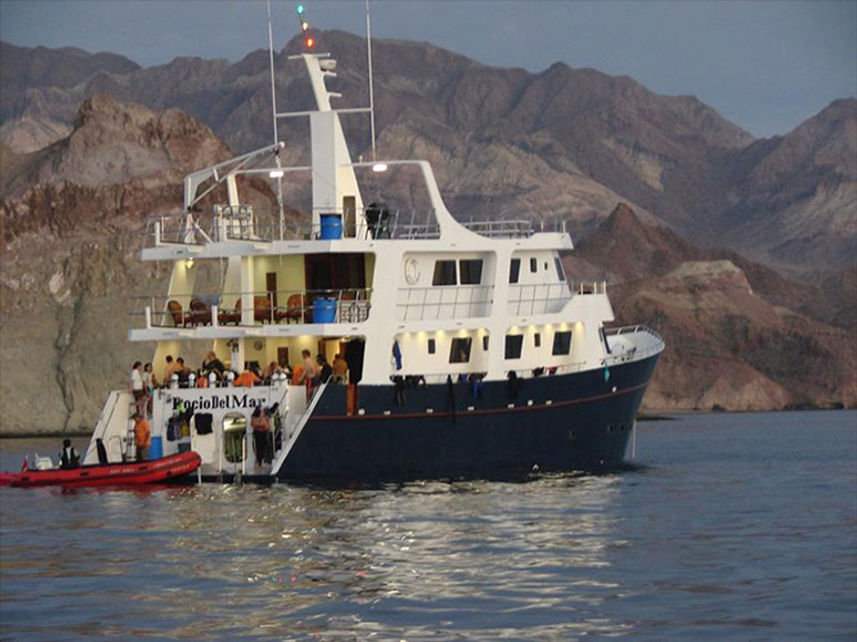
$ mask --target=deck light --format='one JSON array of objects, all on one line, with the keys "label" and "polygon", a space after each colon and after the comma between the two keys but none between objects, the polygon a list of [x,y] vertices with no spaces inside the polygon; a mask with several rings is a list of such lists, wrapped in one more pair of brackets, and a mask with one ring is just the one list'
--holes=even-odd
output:
[{"label": "deck light", "polygon": [[387,164],[382,162],[379,162],[372,165],[372,171],[378,173],[386,172],[388,168]]},{"label": "deck light", "polygon": [[280,169],[276,169],[278,170],[271,170],[269,173],[269,177],[274,179],[281,178],[284,176],[284,171]]}]

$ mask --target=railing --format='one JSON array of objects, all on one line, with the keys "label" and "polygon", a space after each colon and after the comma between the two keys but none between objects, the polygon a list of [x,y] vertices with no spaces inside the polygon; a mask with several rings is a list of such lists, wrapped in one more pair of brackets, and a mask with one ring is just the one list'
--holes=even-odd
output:
[{"label": "railing", "polygon": [[150,217],[147,222],[146,231],[146,237],[151,236],[154,240],[154,245],[166,244],[196,245],[211,242],[214,235],[213,220],[206,221],[206,228],[201,225],[202,221],[198,214],[194,213],[174,212]]},{"label": "railing", "polygon": [[509,288],[508,313],[517,316],[528,314],[540,314],[559,312],[571,297],[568,285],[565,283],[541,284],[511,284]]},{"label": "railing", "polygon": [[571,290],[576,292],[576,294],[584,295],[589,294],[606,294],[607,286],[606,281],[594,282],[590,282],[577,282],[576,285],[573,281],[571,285]]},{"label": "railing", "polygon": [[482,317],[490,314],[493,298],[493,286],[471,285],[463,285],[455,287],[431,287],[399,288],[396,307],[398,319],[402,321],[416,321],[442,319]]},{"label": "railing", "polygon": [[[195,212],[181,212],[152,216],[147,223],[147,236],[153,237],[155,246],[163,244],[198,245],[204,243],[234,241],[262,242],[306,240],[365,239],[399,239],[404,240],[437,239],[440,235],[440,228],[433,210],[400,209],[390,210],[378,221],[369,221],[363,216],[358,218],[354,209],[332,210],[318,210],[319,216],[335,216],[340,218],[330,228],[323,223],[315,224],[291,220],[280,222],[278,213],[248,205],[215,204],[210,214]],[[556,220],[549,223],[547,231],[544,221],[538,224],[528,220],[490,220],[461,222],[466,229],[486,237],[495,238],[526,238],[539,231],[565,232],[565,220]]]},{"label": "railing", "polygon": [[495,221],[476,221],[462,222],[461,224],[469,230],[480,235],[493,238],[519,238],[531,236],[534,232],[533,222],[526,220],[499,220]]},{"label": "railing", "polygon": [[[604,359],[604,365],[612,365],[640,360],[662,351],[665,347],[665,343],[662,337],[655,331],[643,325],[635,325],[616,328],[604,328],[604,334],[605,340],[611,349],[611,354]],[[620,338],[620,341],[612,342],[607,341],[611,337]]]},{"label": "railing", "polygon": [[[133,317],[143,317],[145,327],[184,327],[242,325],[249,319],[251,324],[280,323],[360,323],[367,320],[371,306],[371,288],[353,288],[347,289],[264,291],[183,295],[134,297],[135,303]],[[248,297],[252,299],[252,307],[245,307],[244,302]]]}]

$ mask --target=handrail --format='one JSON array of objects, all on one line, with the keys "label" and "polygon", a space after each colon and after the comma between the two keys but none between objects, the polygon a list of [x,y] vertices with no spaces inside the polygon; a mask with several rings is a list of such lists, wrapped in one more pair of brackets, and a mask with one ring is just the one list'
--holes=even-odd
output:
[{"label": "handrail", "polygon": [[312,414],[320,399],[329,384],[330,383],[326,382],[320,385],[302,414],[300,420],[292,432],[288,440],[284,445],[280,453],[272,464],[270,474],[273,476],[277,475],[282,466],[300,435],[309,418]]},{"label": "handrail", "polygon": [[[147,327],[191,327],[203,325],[242,325],[245,297],[251,297],[252,307],[245,308],[252,313],[253,324],[291,322],[303,323],[318,322],[315,318],[310,322],[310,316],[317,308],[316,302],[320,299],[334,299],[336,303],[334,322],[349,323],[359,323],[367,320],[371,309],[372,287],[362,288],[337,288],[333,289],[223,292],[174,293],[170,295],[139,295],[130,297],[132,304],[131,316],[146,319]],[[296,302],[289,300],[296,296],[300,297]]]},{"label": "handrail", "polygon": [[[406,240],[439,239],[440,227],[434,210],[392,209],[382,223],[370,224],[352,209],[325,208],[317,210],[319,214],[339,215],[341,219],[341,232],[333,238],[324,238],[325,225],[321,223],[314,224],[303,221],[278,221],[272,210],[258,209],[249,204],[235,205],[215,204],[210,214],[203,215],[197,212],[173,212],[149,216],[146,234],[154,236],[154,244],[201,245],[205,243],[235,241],[264,242],[305,240],[368,239],[395,239]],[[566,233],[565,221],[555,219],[547,230],[543,221],[538,229],[532,221],[525,219],[483,220],[458,221],[465,229],[488,238],[527,238],[539,232],[551,231]]]},{"label": "handrail", "polygon": [[625,335],[642,334],[647,334],[656,340],[651,346],[641,349],[636,346],[632,346],[632,349],[619,354],[605,356],[602,361],[605,366],[641,360],[655,354],[663,351],[665,347],[665,342],[659,333],[643,325],[635,325],[631,326],[624,326],[616,328],[608,328],[604,329],[605,342],[607,337],[617,337]]},{"label": "handrail", "polygon": [[[396,305],[398,320],[403,321],[450,318],[466,318],[488,316],[493,302],[494,285],[460,285],[455,287],[435,286],[398,288]],[[431,293],[433,300],[428,300]],[[408,314],[415,310],[415,314]],[[443,310],[446,314],[442,315]]]},{"label": "handrail", "polygon": [[[548,313],[557,312],[570,300],[571,294],[567,282],[555,282],[557,283],[509,284],[509,292],[508,305],[510,313],[515,315]],[[524,295],[529,293],[529,297]]]}]

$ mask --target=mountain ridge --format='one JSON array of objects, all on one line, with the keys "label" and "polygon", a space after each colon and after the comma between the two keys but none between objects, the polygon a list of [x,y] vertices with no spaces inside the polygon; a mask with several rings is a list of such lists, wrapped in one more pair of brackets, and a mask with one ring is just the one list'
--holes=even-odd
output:
[{"label": "mountain ridge", "polygon": [[[848,214],[857,206],[857,171],[852,153],[857,147],[857,99],[840,99],[783,136],[757,140],[693,96],[661,96],[626,76],[611,76],[590,68],[575,69],[560,61],[535,74],[524,69],[491,67],[433,45],[379,38],[374,44],[378,147],[388,156],[400,156],[418,147],[434,162],[438,180],[453,209],[463,207],[476,219],[500,211],[538,218],[565,218],[586,237],[618,201],[628,201],[642,216],[651,216],[704,246],[727,246],[793,275],[819,269],[841,269],[852,264],[857,244],[857,225]],[[56,87],[16,79],[10,102],[23,106],[12,119],[4,97],[0,141],[19,151],[68,135],[72,108],[94,92],[161,110],[174,106],[204,121],[238,153],[265,145],[270,139],[270,102],[267,52],[257,49],[236,62],[182,56],[157,67],[141,68],[131,61],[91,57],[85,66],[79,60]],[[345,31],[314,31],[320,47],[335,52],[340,64],[335,84],[348,107],[367,104],[364,40]],[[312,98],[308,87],[289,75],[287,56],[301,51],[296,38],[275,54],[281,109],[306,109]],[[288,122],[279,128],[289,162],[306,162],[302,124]],[[369,152],[368,121],[347,119],[355,157]],[[11,66],[1,59],[5,79],[27,69],[27,50],[18,51]],[[72,88],[67,78],[79,80]]]}]

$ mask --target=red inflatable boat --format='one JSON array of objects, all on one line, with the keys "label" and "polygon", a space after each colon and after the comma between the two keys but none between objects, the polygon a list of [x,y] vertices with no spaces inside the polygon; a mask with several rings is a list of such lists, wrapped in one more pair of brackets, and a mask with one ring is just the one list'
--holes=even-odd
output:
[{"label": "red inflatable boat", "polygon": [[186,452],[158,459],[140,462],[132,462],[85,466],[69,469],[26,470],[14,473],[8,472],[0,473],[0,485],[23,487],[58,485],[69,487],[148,484],[165,481],[188,475],[197,469],[201,463],[201,457],[195,452]]}]

